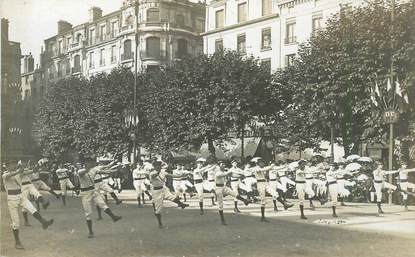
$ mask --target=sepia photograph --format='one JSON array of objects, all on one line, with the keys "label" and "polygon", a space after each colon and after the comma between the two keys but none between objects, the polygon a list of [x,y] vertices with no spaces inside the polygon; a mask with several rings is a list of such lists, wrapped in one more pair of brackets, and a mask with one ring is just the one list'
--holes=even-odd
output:
[{"label": "sepia photograph", "polygon": [[415,257],[415,0],[0,0],[1,35],[0,52],[0,131],[0,257],[383,257]]}]

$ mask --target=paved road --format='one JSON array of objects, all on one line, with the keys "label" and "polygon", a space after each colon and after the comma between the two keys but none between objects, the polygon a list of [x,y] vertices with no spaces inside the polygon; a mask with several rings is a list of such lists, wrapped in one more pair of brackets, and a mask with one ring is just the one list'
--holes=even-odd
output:
[{"label": "paved road", "polygon": [[[292,210],[275,213],[269,208],[266,214],[272,222],[265,224],[258,222],[260,213],[259,206],[241,207],[242,214],[232,214],[233,204],[231,198],[227,199],[224,212],[229,226],[222,226],[215,207],[209,207],[210,200],[206,199],[206,214],[200,217],[196,200],[189,200],[191,207],[182,211],[169,203],[163,212],[163,219],[168,228],[163,230],[159,230],[150,204],[141,209],[137,208],[131,191],[121,193],[121,198],[125,199],[125,204],[118,206],[110,203],[110,207],[124,218],[118,223],[113,224],[104,213],[104,220],[98,222],[94,219],[95,239],[87,239],[87,229],[81,209],[80,199],[75,197],[68,199],[68,204],[64,209],[58,200],[53,200],[49,209],[40,213],[47,217],[54,217],[56,223],[45,232],[31,216],[32,227],[21,227],[21,237],[25,250],[20,252],[14,249],[12,234],[9,228],[9,220],[4,193],[1,194],[1,256],[60,257],[90,257],[94,256],[107,257],[130,256],[300,256],[362,256],[366,257],[377,256],[415,256],[415,212],[403,212],[401,206],[391,206],[385,205],[384,209],[387,213],[381,217],[375,217],[376,206],[365,204],[352,204],[338,209],[339,219],[333,220],[330,215],[331,211],[328,207],[317,208],[314,212],[306,209],[307,221],[299,220],[297,204]],[[344,224],[325,224],[335,222]],[[268,206],[272,206],[271,201]]]}]

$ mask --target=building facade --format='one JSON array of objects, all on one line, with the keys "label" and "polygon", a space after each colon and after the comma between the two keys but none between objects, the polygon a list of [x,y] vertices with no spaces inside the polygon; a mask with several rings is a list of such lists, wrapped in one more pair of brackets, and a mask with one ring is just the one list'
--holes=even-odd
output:
[{"label": "building facade", "polygon": [[298,46],[309,39],[311,35],[324,25],[327,19],[333,14],[339,11],[343,8],[347,8],[361,3],[361,0],[212,0],[207,7],[206,16],[206,30],[203,35],[204,51],[207,54],[211,54],[220,48],[224,48],[239,51],[258,58],[263,62],[269,63],[271,71],[290,65],[298,50]]},{"label": "building facade", "polygon": [[58,21],[58,34],[44,41],[45,46],[41,66],[45,68],[46,85],[67,76],[82,76],[89,77],[101,72],[108,72],[117,66],[131,67],[134,71],[136,63],[138,71],[155,69],[185,55],[195,55],[203,53],[203,44],[200,34],[204,31],[205,5],[201,3],[194,3],[187,0],[130,0],[124,2],[120,9],[104,16],[100,8],[94,7],[89,10],[89,21],[75,26],[65,21]]},{"label": "building facade", "polygon": [[1,160],[22,158],[24,154],[22,143],[22,105],[20,96],[21,92],[20,81],[20,75],[21,53],[20,43],[9,40],[9,21],[3,17],[1,20],[1,46],[0,50],[1,56],[0,68],[1,74],[0,80],[1,88]]}]

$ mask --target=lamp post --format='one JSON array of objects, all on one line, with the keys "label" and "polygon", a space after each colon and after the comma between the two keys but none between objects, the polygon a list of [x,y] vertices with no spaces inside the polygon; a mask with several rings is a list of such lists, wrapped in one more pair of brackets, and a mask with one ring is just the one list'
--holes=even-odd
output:
[{"label": "lamp post", "polygon": [[140,153],[137,154],[137,133],[139,121],[139,117],[136,111],[137,110],[126,110],[124,115],[126,128],[127,127],[130,131],[129,135],[133,145],[132,150],[133,154],[132,158],[132,162],[135,166],[139,157]]}]

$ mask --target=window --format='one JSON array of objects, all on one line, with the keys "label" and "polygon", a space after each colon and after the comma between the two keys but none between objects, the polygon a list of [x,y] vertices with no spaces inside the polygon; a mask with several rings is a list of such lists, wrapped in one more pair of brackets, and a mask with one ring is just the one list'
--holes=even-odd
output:
[{"label": "window", "polygon": [[216,14],[215,19],[215,27],[218,28],[222,28],[224,25],[224,9],[216,11],[215,16]]},{"label": "window", "polygon": [[70,63],[70,59],[68,59],[70,58],[66,59],[65,64],[65,74],[70,74],[70,68],[71,70]]},{"label": "window", "polygon": [[128,60],[133,58],[131,42],[131,40],[127,40],[125,41],[124,42],[124,46],[123,51],[122,60]]},{"label": "window", "polygon": [[89,32],[89,44],[92,45],[95,43],[95,29],[91,29]]},{"label": "window", "polygon": [[80,43],[82,39],[82,34],[78,33],[80,34],[77,34],[76,39],[77,43]]},{"label": "window", "polygon": [[243,22],[247,20],[247,4],[245,1],[244,3],[238,4],[238,23]]},{"label": "window", "polygon": [[159,59],[160,57],[160,38],[156,37],[150,37],[146,39],[146,56],[150,58],[154,58]]},{"label": "window", "polygon": [[134,23],[134,17],[131,15],[129,15],[126,19],[126,26],[129,26],[127,27],[132,28]]},{"label": "window", "polygon": [[261,47],[262,50],[267,50],[271,49],[271,28],[265,28],[263,29],[262,30]]},{"label": "window", "polygon": [[158,22],[160,21],[159,14],[159,9],[153,8],[147,10],[147,22]]},{"label": "window", "polygon": [[181,14],[177,14],[176,17],[176,23],[178,27],[184,27],[185,25],[185,19],[183,15]]},{"label": "window", "polygon": [[89,55],[89,68],[93,68],[95,67],[94,62],[94,52],[90,52]]},{"label": "window", "polygon": [[70,48],[71,42],[71,37],[68,37],[66,43],[66,49]]},{"label": "window", "polygon": [[272,0],[262,0],[262,16],[270,15],[272,12]]},{"label": "window", "polygon": [[58,69],[57,74],[58,77],[61,77],[62,75],[62,65],[59,61],[57,64]]},{"label": "window", "polygon": [[188,51],[187,40],[185,39],[178,39],[177,44],[177,56],[178,58],[182,57],[186,55]]},{"label": "window", "polygon": [[115,21],[111,23],[111,37],[115,37],[117,34],[117,22]]},{"label": "window", "polygon": [[102,41],[106,39],[106,34],[105,36],[106,30],[105,25],[102,25],[100,28],[100,41]]},{"label": "window", "polygon": [[75,55],[74,58],[74,66],[72,70],[72,73],[76,73],[81,71],[80,55]]},{"label": "window", "polygon": [[237,36],[237,51],[241,53],[245,53],[246,51],[246,38],[245,34],[242,34]]},{"label": "window", "polygon": [[312,20],[312,34],[315,35],[317,31],[321,28],[322,24],[321,25],[322,21],[322,17],[320,16],[318,17],[313,17]]},{"label": "window", "polygon": [[63,41],[59,41],[58,44],[58,53],[59,55],[63,53]]},{"label": "window", "polygon": [[105,64],[105,59],[104,54],[105,56],[105,49],[100,49],[100,66],[106,65]]},{"label": "window", "polygon": [[111,63],[116,62],[116,46],[114,45],[112,46],[111,47]]},{"label": "window", "polygon": [[291,23],[287,23],[286,28],[286,36],[285,43],[288,44],[296,43],[295,29],[296,23],[294,22],[289,22]]},{"label": "window", "polygon": [[295,54],[288,54],[290,55],[286,55],[285,58],[285,66],[287,66],[287,67],[292,65],[295,57]]},{"label": "window", "polygon": [[222,51],[223,49],[223,39],[217,39],[215,42],[215,52],[218,51]]}]

